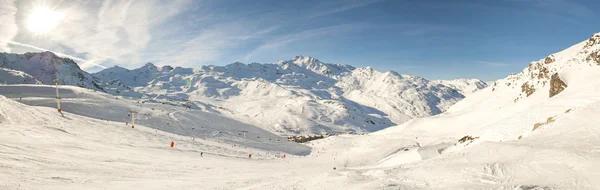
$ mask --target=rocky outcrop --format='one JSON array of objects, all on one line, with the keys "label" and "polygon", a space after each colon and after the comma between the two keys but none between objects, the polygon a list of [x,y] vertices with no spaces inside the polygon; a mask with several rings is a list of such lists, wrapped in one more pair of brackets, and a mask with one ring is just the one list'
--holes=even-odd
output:
[{"label": "rocky outcrop", "polygon": [[[531,79],[535,79],[536,78],[541,80],[542,79],[548,79],[549,77],[549,72],[542,62],[538,61],[539,62],[533,62],[529,64],[528,70],[530,74]],[[550,56],[546,58],[547,61],[549,57],[552,57],[551,60],[554,61],[553,56]],[[548,64],[548,62],[545,62],[545,64]]]},{"label": "rocky outcrop", "polygon": [[549,64],[555,61],[554,55],[551,55],[547,57],[544,59],[544,64]]},{"label": "rocky outcrop", "polygon": [[550,98],[558,94],[564,90],[566,87],[567,89],[567,84],[563,81],[560,78],[558,74],[559,73],[556,73],[552,75],[550,81],[550,85],[549,96]]},{"label": "rocky outcrop", "polygon": [[596,51],[594,52],[593,52],[589,55],[586,58],[587,61],[592,61],[599,65],[600,65],[600,51]]},{"label": "rocky outcrop", "polygon": [[527,97],[528,97],[535,92],[535,88],[534,90],[533,86],[529,85],[527,82],[525,83],[521,86],[522,92],[526,93]]},{"label": "rocky outcrop", "polygon": [[480,137],[476,137],[468,136],[469,135],[465,136],[458,140],[458,143],[463,143],[467,142],[469,143],[479,138]]},{"label": "rocky outcrop", "polygon": [[587,46],[591,46],[590,47],[595,45],[600,44],[600,33],[596,33],[598,34],[594,34],[589,40],[588,39]]}]

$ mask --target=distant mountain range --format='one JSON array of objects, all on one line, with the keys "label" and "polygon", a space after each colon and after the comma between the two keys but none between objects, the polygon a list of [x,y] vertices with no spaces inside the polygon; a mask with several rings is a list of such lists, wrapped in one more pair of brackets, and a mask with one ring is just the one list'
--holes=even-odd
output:
[{"label": "distant mountain range", "polygon": [[153,101],[185,106],[217,113],[282,134],[309,134],[329,132],[358,133],[375,131],[403,123],[412,119],[439,114],[466,96],[488,86],[485,82],[475,79],[461,79],[449,81],[430,81],[420,77],[399,74],[393,71],[379,72],[369,67],[359,68],[347,65],[324,63],[315,58],[307,56],[297,56],[290,60],[267,64],[256,63],[246,64],[237,62],[224,66],[203,66],[196,69],[166,66],[159,67],[149,63],[139,68],[131,70],[116,66],[91,74],[84,71],[71,59],[59,57],[50,52],[19,54],[0,53],[0,82],[11,84],[42,84],[53,85],[57,81],[63,85],[72,85],[96,90],[116,95],[139,98],[143,101]]}]

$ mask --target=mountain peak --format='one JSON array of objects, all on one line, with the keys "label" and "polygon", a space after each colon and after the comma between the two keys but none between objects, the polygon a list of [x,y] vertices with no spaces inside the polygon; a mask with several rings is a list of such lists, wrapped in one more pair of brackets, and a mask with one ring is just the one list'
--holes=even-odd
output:
[{"label": "mountain peak", "polygon": [[149,62],[145,64],[144,67],[156,67],[153,63]]},{"label": "mountain peak", "polygon": [[305,56],[299,55],[300,56],[295,56],[293,60],[292,61],[297,64],[309,64],[318,63],[322,63],[322,62],[315,58],[309,56]]},{"label": "mountain peak", "polygon": [[588,41],[587,46],[593,46],[597,44],[600,44],[600,33],[594,33],[596,34],[592,35]]},{"label": "mountain peak", "polygon": [[142,69],[143,68],[151,70],[156,70],[157,68],[153,63],[149,62],[147,63],[139,69]]},{"label": "mountain peak", "polygon": [[46,57],[54,59],[59,59],[61,58],[54,53],[50,51],[45,51],[43,52],[28,52],[23,55],[26,57],[28,58],[26,59],[30,59],[35,56]]}]

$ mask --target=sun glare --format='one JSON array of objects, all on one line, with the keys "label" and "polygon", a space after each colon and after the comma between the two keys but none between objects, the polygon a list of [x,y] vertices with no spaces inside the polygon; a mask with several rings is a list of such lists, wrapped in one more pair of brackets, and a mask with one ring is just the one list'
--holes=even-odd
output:
[{"label": "sun glare", "polygon": [[29,16],[27,22],[27,28],[33,33],[42,35],[51,32],[59,24],[64,15],[57,11],[44,7],[38,7],[33,10]]}]

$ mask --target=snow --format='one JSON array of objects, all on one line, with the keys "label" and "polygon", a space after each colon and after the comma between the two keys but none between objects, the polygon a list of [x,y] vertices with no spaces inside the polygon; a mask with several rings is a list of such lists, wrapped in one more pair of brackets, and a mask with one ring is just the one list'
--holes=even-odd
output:
[{"label": "snow", "polygon": [[37,80],[32,76],[24,72],[4,68],[0,68],[0,83],[5,84],[41,84],[41,82]]},{"label": "snow", "polygon": [[5,82],[9,84],[18,84],[22,80],[35,81],[24,83],[54,85],[58,80],[60,84],[78,86],[119,96],[135,98],[141,101],[159,102],[189,107],[193,109],[207,109],[223,116],[250,124],[279,135],[305,135],[331,133],[359,133],[372,132],[403,123],[412,119],[439,114],[464,97],[460,89],[467,88],[472,91],[479,89],[475,82],[452,86],[434,82],[415,76],[401,75],[392,71],[386,72],[379,72],[369,68],[358,68],[348,65],[325,63],[315,58],[307,56],[297,56],[290,60],[267,64],[254,63],[246,64],[237,62],[224,66],[203,66],[197,69],[155,65],[150,62],[139,68],[131,70],[116,66],[91,74],[81,70],[73,60],[61,58],[50,52],[13,54],[4,53],[0,54],[0,68],[11,71]]},{"label": "snow", "polygon": [[[200,110],[186,109],[181,107],[148,102],[144,104],[138,100],[118,98],[108,94],[98,93],[91,90],[74,87],[61,87],[60,91],[61,101],[61,108],[67,112],[72,112],[82,116],[118,123],[123,125],[127,122],[131,123],[127,116],[130,111],[136,111],[136,129],[138,124],[162,131],[182,136],[187,136],[191,138],[203,139],[226,142],[233,144],[239,144],[245,147],[258,148],[271,151],[285,151],[289,153],[300,155],[308,154],[310,151],[308,147],[289,142],[285,139],[272,133],[256,127],[212,113]],[[22,97],[21,102],[29,105],[51,107],[55,108],[55,89],[51,86],[29,85],[9,85],[0,87],[0,94],[15,99]],[[246,139],[243,138],[242,131],[246,131]]]},{"label": "snow", "polygon": [[[176,68],[172,70],[161,70],[151,64],[132,70],[115,67],[93,74],[97,78],[125,85],[153,99],[187,101],[200,105],[210,105],[221,109],[221,113],[228,117],[244,121],[280,135],[314,134],[331,133],[358,133],[371,132],[402,123],[414,118],[424,117],[441,113],[465,96],[451,88],[419,77],[398,74],[394,72],[379,72],[369,68],[357,68],[347,65],[324,63],[315,58],[307,56],[297,56],[290,60],[277,62],[273,64],[264,64],[256,63],[246,64],[238,62],[223,66],[205,66],[195,69]],[[475,83],[470,83],[460,87],[467,88]]]},{"label": "snow", "polygon": [[478,79],[457,79],[453,80],[438,80],[432,81],[432,82],[444,85],[452,88],[455,89],[463,95],[468,96],[478,91],[487,87],[488,85],[487,83]]},{"label": "snow", "polygon": [[[61,117],[54,107],[54,87],[45,85],[0,85],[0,168],[0,189],[201,189],[600,189],[600,159],[600,116],[600,66],[587,57],[600,49],[600,45],[587,40],[533,63],[522,71],[495,82],[488,87],[471,94],[438,115],[413,119],[397,126],[375,129],[373,133],[354,135],[347,134],[332,136],[302,144],[272,140],[284,138],[258,124],[264,120],[269,125],[276,123],[303,126],[307,118],[337,118],[321,128],[345,127],[350,129],[356,124],[337,116],[356,108],[352,116],[369,116],[377,123],[391,118],[383,107],[360,104],[358,95],[348,96],[349,88],[373,100],[413,97],[427,98],[436,92],[445,95],[433,101],[439,110],[450,105],[452,88],[416,77],[389,72],[381,73],[368,68],[358,68],[344,74],[324,75],[273,69],[275,65],[328,73],[313,59],[297,57],[295,61],[270,65],[237,63],[225,67],[209,66],[191,71],[182,68],[160,75],[142,86],[131,86],[145,94],[141,99],[128,96],[120,96],[72,86],[62,86],[60,90],[65,117]],[[556,74],[568,85],[563,91],[550,97],[551,75]],[[147,94],[169,97],[190,98],[196,107],[188,110],[176,101],[168,101]],[[135,129],[124,124],[126,115],[131,109],[139,113]],[[269,78],[271,72],[287,72],[285,77]],[[316,79],[305,75],[319,77],[325,84],[307,83]],[[248,129],[248,135],[255,138],[244,138],[238,133]],[[189,78],[192,85],[184,88],[185,78]],[[278,125],[280,130],[297,129]],[[529,94],[524,86],[535,90]],[[208,90],[215,97],[206,97]],[[199,125],[207,130],[196,130]],[[312,67],[299,67],[306,63]]]},{"label": "snow", "polygon": [[40,53],[32,53],[18,54],[0,53],[0,67],[23,72],[34,78],[43,84],[49,84],[47,85],[55,84],[57,79],[61,84],[82,86],[87,88],[100,90],[102,89],[99,85],[97,80],[89,74],[81,70],[77,64],[73,60],[66,58],[61,58],[50,52],[44,52]]}]

